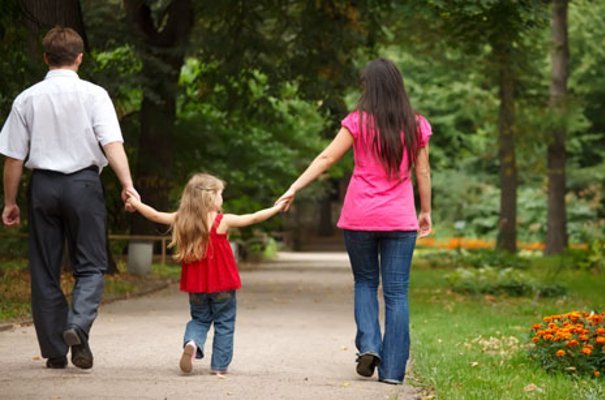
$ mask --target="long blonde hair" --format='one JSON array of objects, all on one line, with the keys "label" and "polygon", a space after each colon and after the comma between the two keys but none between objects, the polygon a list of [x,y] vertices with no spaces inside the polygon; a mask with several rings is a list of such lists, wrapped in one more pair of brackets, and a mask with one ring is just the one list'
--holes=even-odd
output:
[{"label": "long blonde hair", "polygon": [[193,175],[184,188],[173,226],[171,246],[175,246],[177,250],[173,257],[181,262],[192,262],[203,258],[208,246],[211,227],[208,220],[209,213],[215,210],[217,197],[223,189],[225,185],[223,181],[209,174],[201,173]]}]

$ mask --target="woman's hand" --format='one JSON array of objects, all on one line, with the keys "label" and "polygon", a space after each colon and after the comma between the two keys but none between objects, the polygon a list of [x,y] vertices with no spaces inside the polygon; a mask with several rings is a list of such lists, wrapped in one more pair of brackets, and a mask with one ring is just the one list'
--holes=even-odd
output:
[{"label": "woman's hand", "polygon": [[274,203],[277,204],[284,201],[284,205],[282,209],[284,212],[289,210],[290,207],[295,198],[296,192],[294,189],[290,188]]},{"label": "woman's hand", "polygon": [[431,233],[432,227],[431,215],[430,212],[421,212],[418,217],[419,229],[418,234],[419,232],[419,238],[425,237],[429,235]]}]

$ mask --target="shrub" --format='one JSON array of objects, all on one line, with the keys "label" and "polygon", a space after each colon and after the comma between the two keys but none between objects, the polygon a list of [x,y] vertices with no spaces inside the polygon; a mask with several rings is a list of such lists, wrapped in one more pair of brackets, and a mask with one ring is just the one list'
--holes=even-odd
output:
[{"label": "shrub", "polygon": [[549,285],[537,282],[529,277],[522,271],[512,268],[506,268],[502,269],[493,267],[485,267],[483,268],[459,268],[454,272],[448,275],[447,278],[453,290],[464,293],[483,294],[519,296],[536,295],[540,297],[553,297],[560,296],[566,293],[566,289],[562,286],[558,285]]},{"label": "shrub", "polygon": [[573,311],[566,314],[549,316],[545,317],[542,322],[533,325],[531,334],[533,345],[530,349],[530,357],[534,359],[547,371],[558,371],[578,375],[590,375],[596,377],[602,377],[605,373],[605,310],[599,314],[593,312],[579,311]]}]

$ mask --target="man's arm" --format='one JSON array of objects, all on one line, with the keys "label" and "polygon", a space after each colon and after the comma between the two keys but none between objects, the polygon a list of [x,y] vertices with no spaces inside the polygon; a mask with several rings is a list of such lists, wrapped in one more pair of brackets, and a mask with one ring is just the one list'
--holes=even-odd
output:
[{"label": "man's arm", "polygon": [[4,164],[3,180],[4,184],[4,207],[2,215],[3,223],[7,226],[15,226],[20,224],[20,210],[17,204],[17,196],[19,183],[22,175],[24,161],[22,160],[6,157]]},{"label": "man's arm", "polygon": [[134,188],[127,157],[122,142],[112,142],[103,146],[104,151],[110,166],[117,176],[122,186],[121,198],[126,203],[129,196],[128,192],[140,200],[140,196]]}]

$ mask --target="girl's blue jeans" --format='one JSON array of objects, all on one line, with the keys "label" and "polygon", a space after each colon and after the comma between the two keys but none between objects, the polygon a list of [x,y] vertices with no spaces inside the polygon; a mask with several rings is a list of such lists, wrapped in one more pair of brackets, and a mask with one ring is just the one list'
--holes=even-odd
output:
[{"label": "girl's blue jeans", "polygon": [[[373,353],[381,359],[378,370],[380,380],[403,382],[410,346],[408,294],[411,260],[415,246],[417,231],[361,231],[345,230],[344,235],[346,248],[349,255],[355,282],[355,319],[357,327],[356,346],[359,354]],[[381,277],[385,308],[384,336],[382,335],[379,320],[379,304],[376,294]]]},{"label": "girl's blue jeans", "polygon": [[214,323],[214,335],[212,347],[211,370],[220,371],[226,370],[232,360],[233,352],[233,346],[236,312],[236,296],[235,291],[224,291],[226,292],[208,293],[190,293],[189,298],[191,317],[192,319],[187,323],[184,336],[184,345],[193,339],[197,346],[196,358],[200,359],[204,357],[203,351],[209,329]]}]

